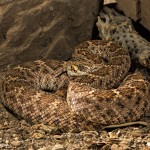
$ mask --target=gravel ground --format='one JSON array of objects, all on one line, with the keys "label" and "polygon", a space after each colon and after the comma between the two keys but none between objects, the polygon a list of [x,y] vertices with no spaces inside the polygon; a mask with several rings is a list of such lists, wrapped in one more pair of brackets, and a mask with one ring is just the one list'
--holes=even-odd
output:
[{"label": "gravel ground", "polygon": [[[79,133],[61,133],[58,129],[42,124],[35,125],[31,125],[24,120],[18,119],[13,115],[9,112],[0,104],[0,149],[5,150],[9,149],[14,150],[100,150],[98,149],[107,150],[150,150],[150,130],[149,126],[143,126],[139,125],[122,128],[114,129],[110,131],[103,130],[99,132],[93,131],[83,131]],[[145,123],[150,124],[150,118],[147,118]]]}]

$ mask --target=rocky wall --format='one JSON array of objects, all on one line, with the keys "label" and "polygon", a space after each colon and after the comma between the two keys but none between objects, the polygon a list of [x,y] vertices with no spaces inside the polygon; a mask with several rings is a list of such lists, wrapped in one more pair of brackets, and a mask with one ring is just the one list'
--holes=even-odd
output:
[{"label": "rocky wall", "polygon": [[103,3],[103,0],[48,0],[1,0],[0,3],[0,67],[2,68],[8,65],[13,65],[21,63],[26,61],[44,58],[49,59],[61,59],[65,60],[71,57],[72,52],[75,46],[83,41],[91,39],[92,34],[93,26],[97,17],[100,7]]},{"label": "rocky wall", "polygon": [[150,0],[117,0],[118,8],[124,12],[126,16],[130,17],[131,18],[135,21],[137,21],[146,28],[150,31],[150,20],[149,22],[150,18]]}]

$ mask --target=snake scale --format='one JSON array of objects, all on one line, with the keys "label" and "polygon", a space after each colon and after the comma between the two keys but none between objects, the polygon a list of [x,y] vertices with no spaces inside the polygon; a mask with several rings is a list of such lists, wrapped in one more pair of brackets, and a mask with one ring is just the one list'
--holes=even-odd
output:
[{"label": "snake scale", "polygon": [[99,130],[105,126],[115,124],[119,124],[139,120],[150,108],[150,82],[139,72],[127,75],[131,64],[130,57],[127,50],[110,41],[100,40],[94,40],[92,41],[87,41],[80,44],[76,47],[72,56],[71,60],[66,61],[56,60],[38,60],[24,63],[9,69],[1,74],[1,79],[0,81],[1,85],[0,90],[2,103],[16,114],[32,123],[42,123],[59,128],[65,132],[69,131],[94,130]]}]

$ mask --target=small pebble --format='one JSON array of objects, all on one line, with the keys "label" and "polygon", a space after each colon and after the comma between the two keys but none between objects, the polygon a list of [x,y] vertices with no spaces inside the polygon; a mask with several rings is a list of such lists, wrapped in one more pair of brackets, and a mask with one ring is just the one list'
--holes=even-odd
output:
[{"label": "small pebble", "polygon": [[21,141],[12,141],[11,144],[16,147],[20,146],[21,145]]},{"label": "small pebble", "polygon": [[115,133],[111,132],[108,133],[110,138],[118,138],[118,137]]},{"label": "small pebble", "polygon": [[5,144],[8,144],[10,142],[7,140],[5,140]]},{"label": "small pebble", "polygon": [[51,146],[47,146],[49,147],[44,147],[37,149],[40,150],[51,150],[52,149]]},{"label": "small pebble", "polygon": [[111,150],[117,150],[119,146],[117,144],[113,144],[111,147]]},{"label": "small pebble", "polygon": [[35,133],[31,136],[36,139],[40,139],[44,138],[45,135],[40,133]]},{"label": "small pebble", "polygon": [[66,150],[66,149],[63,145],[59,144],[57,144],[51,149],[54,150]]},{"label": "small pebble", "polygon": [[147,146],[150,147],[150,142],[147,142]]}]

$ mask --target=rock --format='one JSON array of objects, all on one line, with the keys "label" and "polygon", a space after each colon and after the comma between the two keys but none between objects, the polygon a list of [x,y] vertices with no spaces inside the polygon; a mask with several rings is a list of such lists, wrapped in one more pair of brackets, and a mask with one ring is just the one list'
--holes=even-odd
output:
[{"label": "rock", "polygon": [[135,21],[138,21],[136,20],[140,19],[139,13],[140,13],[139,5],[139,1],[137,0],[128,0],[124,1],[120,0],[117,0],[118,6],[118,8],[122,10],[126,15],[127,16],[131,18]]},{"label": "rock", "polygon": [[65,60],[71,57],[72,52],[75,46],[83,41],[91,39],[92,34],[92,30],[99,11],[100,6],[102,6],[103,0],[97,0],[93,1],[89,0],[63,0],[59,1],[53,0],[37,0],[39,1],[31,0],[1,0],[0,3],[0,51],[0,67],[4,67],[10,65],[15,65],[26,61],[38,59],[42,58],[47,59],[53,58],[54,59],[61,59]]},{"label": "rock", "polygon": [[150,141],[149,143],[148,141],[146,145],[150,148]]},{"label": "rock", "polygon": [[150,18],[150,8],[149,10],[150,6],[150,1],[148,0],[140,0],[141,8],[141,18],[140,23],[146,28],[150,31],[150,20],[149,22]]},{"label": "rock", "polygon": [[113,139],[113,138],[116,139],[118,138],[118,135],[112,132],[110,132],[108,133],[110,138]]},{"label": "rock", "polygon": [[45,137],[45,135],[41,133],[33,133],[32,138],[37,139],[41,139]]},{"label": "rock", "polygon": [[104,0],[104,5],[109,4],[116,3],[116,0]]},{"label": "rock", "polygon": [[44,147],[37,149],[40,150],[51,150],[53,148],[50,146],[46,146],[48,147]]},{"label": "rock", "polygon": [[21,141],[12,141],[11,144],[16,147],[20,146],[21,145]]},{"label": "rock", "polygon": [[40,124],[36,124],[32,126],[32,129],[38,130],[38,129],[42,130],[47,133],[51,134],[55,134],[59,132],[59,129],[55,127],[47,126],[49,125]]},{"label": "rock", "polygon": [[51,149],[54,150],[66,150],[66,149],[63,145],[59,144],[57,144]]},{"label": "rock", "polygon": [[126,16],[127,16],[134,20],[134,21],[138,21],[146,28],[150,31],[150,21],[149,23],[150,17],[150,11],[149,7],[150,5],[150,1],[148,0],[124,0],[126,1],[121,0],[117,0],[118,6],[118,8],[124,12]]},{"label": "rock", "polygon": [[116,144],[113,144],[111,147],[111,150],[116,150],[120,147]]}]

